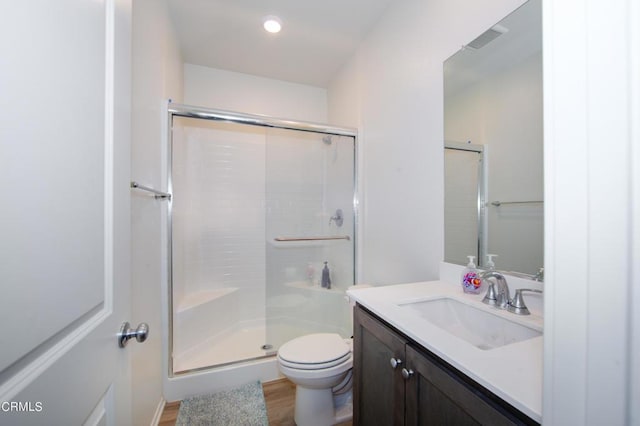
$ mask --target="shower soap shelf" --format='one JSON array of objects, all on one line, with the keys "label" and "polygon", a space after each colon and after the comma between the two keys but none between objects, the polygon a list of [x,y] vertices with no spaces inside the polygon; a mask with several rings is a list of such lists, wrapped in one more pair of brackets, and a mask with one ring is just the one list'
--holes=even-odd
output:
[{"label": "shower soap shelf", "polygon": [[319,285],[311,285],[306,281],[295,281],[293,282],[289,282],[285,283],[285,286],[312,291],[316,291],[322,293],[332,293],[345,295],[345,289],[333,288],[329,289],[323,288]]}]

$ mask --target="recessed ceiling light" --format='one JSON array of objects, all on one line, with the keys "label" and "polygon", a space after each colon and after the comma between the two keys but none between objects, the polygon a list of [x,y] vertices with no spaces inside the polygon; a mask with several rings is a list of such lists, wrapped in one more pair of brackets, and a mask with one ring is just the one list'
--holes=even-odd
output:
[{"label": "recessed ceiling light", "polygon": [[282,26],[281,21],[277,16],[275,16],[271,15],[264,18],[263,22],[263,26],[266,31],[272,33],[276,33],[280,32]]}]

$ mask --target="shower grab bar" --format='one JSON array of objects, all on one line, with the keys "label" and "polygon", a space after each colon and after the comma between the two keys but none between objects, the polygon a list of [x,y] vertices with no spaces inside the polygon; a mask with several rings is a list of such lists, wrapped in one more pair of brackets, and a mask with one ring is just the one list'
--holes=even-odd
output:
[{"label": "shower grab bar", "polygon": [[500,201],[494,201],[490,203],[492,204],[491,205],[499,207],[500,206],[506,204],[523,204],[538,203],[542,203],[545,201],[506,201],[508,202]]},{"label": "shower grab bar", "polygon": [[171,200],[172,196],[171,194],[165,192],[159,191],[154,189],[140,184],[134,181],[130,181],[130,187],[133,189],[137,189],[148,192],[154,194],[154,198],[159,199],[167,199]]},{"label": "shower grab bar", "polygon": [[343,236],[329,236],[323,237],[319,236],[315,237],[278,237],[274,238],[275,241],[282,242],[308,241],[312,241],[335,240],[351,240],[350,236],[347,235]]}]

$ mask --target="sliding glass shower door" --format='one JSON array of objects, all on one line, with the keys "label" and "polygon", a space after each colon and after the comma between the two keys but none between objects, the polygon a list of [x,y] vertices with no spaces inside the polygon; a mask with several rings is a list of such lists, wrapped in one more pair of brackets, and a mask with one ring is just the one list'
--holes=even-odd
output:
[{"label": "sliding glass shower door", "polygon": [[292,338],[315,332],[335,332],[347,337],[351,336],[351,313],[344,297],[346,288],[354,284],[354,137],[342,136],[271,128],[267,133],[266,162],[266,329],[267,343],[273,350]]},{"label": "sliding glass shower door", "polygon": [[[172,189],[170,243],[171,358],[173,374],[245,361],[273,355],[281,344],[294,337],[314,332],[336,332],[346,337],[351,336],[350,313],[344,297],[346,288],[354,283],[354,184],[355,138],[313,131],[301,131],[246,124],[239,122],[173,116],[171,133],[171,185]],[[322,280],[324,261],[328,272]]]}]

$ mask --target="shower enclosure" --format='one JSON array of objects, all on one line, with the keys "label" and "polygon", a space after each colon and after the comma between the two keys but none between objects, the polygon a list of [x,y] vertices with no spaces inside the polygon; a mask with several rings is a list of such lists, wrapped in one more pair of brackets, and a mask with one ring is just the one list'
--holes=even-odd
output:
[{"label": "shower enclosure", "polygon": [[345,290],[354,283],[355,245],[355,131],[312,124],[169,104],[169,190],[172,195],[169,210],[169,356],[170,376],[269,357],[275,354],[281,344],[300,335],[317,332],[335,332],[346,338],[352,335],[350,308],[345,298]]}]

